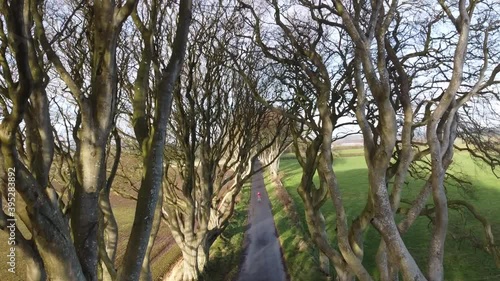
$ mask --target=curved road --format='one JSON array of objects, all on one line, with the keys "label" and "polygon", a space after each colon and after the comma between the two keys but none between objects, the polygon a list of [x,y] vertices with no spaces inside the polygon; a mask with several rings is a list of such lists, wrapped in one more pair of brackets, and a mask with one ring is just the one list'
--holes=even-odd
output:
[{"label": "curved road", "polygon": [[[285,269],[283,263],[279,240],[278,239],[270,204],[261,171],[252,176],[252,184],[251,197],[249,209],[248,227],[245,236],[245,255],[239,276],[237,281],[287,281]],[[257,194],[260,190],[262,201],[258,203]],[[256,162],[256,169],[260,168],[260,163]]]}]

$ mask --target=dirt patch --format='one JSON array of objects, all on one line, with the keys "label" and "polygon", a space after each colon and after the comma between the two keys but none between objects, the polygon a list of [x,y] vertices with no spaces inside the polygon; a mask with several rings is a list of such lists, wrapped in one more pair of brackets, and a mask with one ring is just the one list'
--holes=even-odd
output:
[{"label": "dirt patch", "polygon": [[[119,228],[119,237],[116,260],[116,264],[119,268],[123,259],[131,232],[133,223],[136,205],[136,201],[124,198],[113,193],[110,197],[111,204],[116,217]],[[160,225],[156,239],[150,255],[152,265],[164,254],[168,252],[175,244],[175,241],[167,225],[163,221]]]}]

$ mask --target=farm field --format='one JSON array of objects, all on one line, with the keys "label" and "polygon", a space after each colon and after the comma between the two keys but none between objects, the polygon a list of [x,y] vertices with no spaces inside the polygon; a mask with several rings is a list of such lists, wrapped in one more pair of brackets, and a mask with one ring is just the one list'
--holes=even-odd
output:
[{"label": "farm field", "polygon": [[[181,255],[180,249],[176,246],[175,242],[166,225],[163,222],[160,226],[151,255],[153,279],[158,280]],[[117,251],[116,264],[119,265],[124,255],[134,218],[135,206],[135,201],[122,198],[116,195],[111,195],[111,201],[114,213],[119,227],[119,238]],[[16,274],[3,274],[1,280],[4,281],[16,281],[25,280],[26,274],[26,264],[22,253],[19,249],[16,253]],[[0,232],[0,251],[2,255],[0,258],[0,270],[7,273],[7,257],[2,253],[7,253],[8,248],[7,241],[7,232]]]},{"label": "farm field", "polygon": [[[241,259],[245,225],[247,216],[247,204],[249,200],[250,185],[246,185],[237,197],[237,201],[244,201],[236,205],[234,216],[224,232],[223,236],[219,237],[212,247],[210,258],[204,278],[208,280],[222,280],[237,275]],[[134,194],[131,188],[131,183],[137,186],[139,177],[137,166],[138,160],[132,155],[126,154],[122,156],[123,166],[113,188],[118,188],[121,192],[111,191],[110,200],[118,227],[118,244],[115,265],[118,269],[123,259],[134,220],[134,216],[137,202],[117,194]],[[165,273],[171,269],[182,256],[181,250],[177,245],[166,223],[162,221],[160,225],[150,257],[153,280],[161,280]],[[4,274],[0,280],[5,281],[20,281],[26,279],[26,266],[25,259],[20,249],[16,250],[16,274]],[[0,231],[0,270],[7,273],[8,267],[6,254],[9,249],[7,232]],[[26,233],[24,225],[18,221],[21,232]],[[127,175],[127,179],[122,175]]]},{"label": "farm field", "polygon": [[[279,197],[279,192],[270,192],[276,223],[292,280],[324,280],[321,274],[318,274],[318,265],[317,252],[308,241],[308,235],[302,202],[296,190],[301,178],[301,170],[299,165],[292,154],[286,154],[281,159],[280,170],[283,175],[282,182],[290,198],[298,216],[299,223],[290,218],[290,214],[283,207],[283,202],[287,200]],[[493,257],[483,250],[476,247],[466,237],[472,236],[483,241],[482,225],[467,212],[460,213],[454,210],[450,210],[450,221],[446,245],[445,262],[445,279],[452,281],[487,280],[500,280],[500,269],[496,268]],[[457,153],[451,171],[456,175],[461,175],[470,181],[473,185],[472,193],[466,193],[453,186],[447,186],[448,199],[465,199],[474,205],[481,214],[487,218],[492,225],[494,234],[498,240],[500,236],[500,211],[499,207],[500,197],[500,182],[486,167],[478,166],[466,153]],[[361,150],[350,149],[341,153],[334,159],[334,166],[340,185],[350,223],[360,213],[364,206],[367,194],[368,175],[364,158]],[[427,217],[420,217],[403,238],[420,266],[425,272],[431,226]],[[364,263],[370,272],[376,274],[376,267],[374,257],[380,241],[374,228],[370,228],[366,234]],[[327,232],[332,242],[335,238],[335,215],[332,201],[328,200],[322,208],[327,224]],[[421,180],[409,179],[403,194],[403,199],[413,200],[423,183]],[[294,225],[299,225],[298,229],[292,229]],[[305,245],[300,248],[298,244]]]}]

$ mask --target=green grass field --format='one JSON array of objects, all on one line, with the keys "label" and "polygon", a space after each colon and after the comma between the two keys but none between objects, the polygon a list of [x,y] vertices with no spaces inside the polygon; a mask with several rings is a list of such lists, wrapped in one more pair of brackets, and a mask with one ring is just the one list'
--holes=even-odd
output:
[{"label": "green grass field", "polygon": [[[493,258],[483,250],[476,247],[468,240],[460,238],[473,234],[478,239],[483,239],[481,224],[468,213],[459,213],[450,209],[450,219],[448,239],[446,243],[445,264],[445,279],[452,281],[487,280],[500,280],[500,269],[496,268]],[[287,218],[274,192],[270,191],[270,196],[276,206],[273,207],[276,222],[287,261],[287,267],[300,270],[289,270],[293,280],[322,280],[317,271],[316,252],[309,250],[298,255],[294,245],[297,239],[307,240],[307,232],[302,202],[296,190],[302,173],[300,167],[294,158],[287,154],[281,161],[280,169],[284,174],[282,181],[291,197],[299,215],[299,219],[304,231],[300,232],[291,228],[292,220]],[[497,239],[500,239],[500,182],[491,172],[488,168],[479,166],[465,154],[456,154],[452,170],[456,174],[464,174],[468,180],[472,182],[474,187],[474,198],[465,197],[470,202],[488,219],[493,226],[493,231]],[[366,164],[363,156],[341,156],[335,159],[334,166],[341,188],[346,210],[351,222],[363,209],[367,196],[368,181]],[[427,218],[421,216],[403,238],[407,243],[408,248],[424,271],[426,271],[426,261],[431,227]],[[364,263],[370,272],[377,274],[374,257],[379,244],[379,239],[375,229],[371,228],[366,232]],[[333,203],[329,199],[322,208],[327,224],[327,231],[330,237],[334,241],[335,216]],[[419,191],[423,181],[409,179],[409,183],[402,194],[404,199],[412,200]],[[447,189],[449,199],[464,199],[465,193],[450,185]],[[353,149],[349,154],[357,154]]]}]

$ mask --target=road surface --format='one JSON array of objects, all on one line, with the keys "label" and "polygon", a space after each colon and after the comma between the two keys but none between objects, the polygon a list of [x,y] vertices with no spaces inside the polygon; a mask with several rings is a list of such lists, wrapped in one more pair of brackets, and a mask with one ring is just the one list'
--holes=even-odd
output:
[{"label": "road surface", "polygon": [[[281,253],[280,244],[278,238],[271,209],[271,205],[265,187],[262,173],[260,172],[252,176],[252,185],[250,205],[249,209],[248,228],[245,235],[245,255],[241,270],[237,281],[286,281],[287,279]],[[262,201],[258,203],[257,194],[260,190]],[[256,168],[260,167],[260,163],[256,163]]]}]

